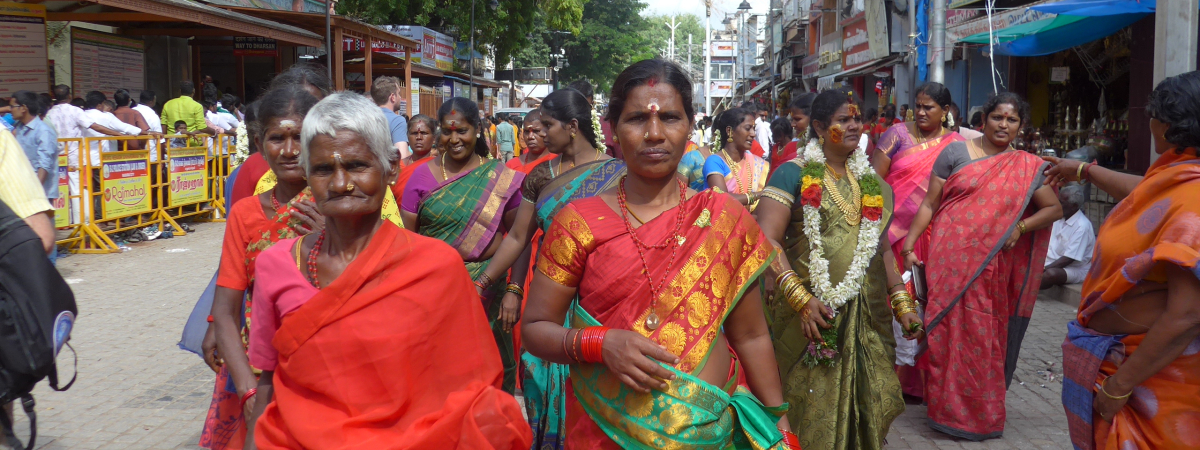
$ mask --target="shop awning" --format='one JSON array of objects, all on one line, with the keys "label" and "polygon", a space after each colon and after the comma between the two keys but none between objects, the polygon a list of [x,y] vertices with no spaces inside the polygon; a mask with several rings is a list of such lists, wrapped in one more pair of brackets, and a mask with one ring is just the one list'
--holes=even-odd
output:
[{"label": "shop awning", "polygon": [[1148,15],[1142,12],[1125,14],[1094,16],[1081,16],[1061,14],[1051,18],[994,31],[990,37],[988,32],[982,32],[963,38],[962,42],[978,44],[988,44],[991,36],[995,37],[994,53],[1002,55],[1031,57],[1051,54],[1103,38],[1113,34]]},{"label": "shop awning", "polygon": [[1056,2],[1043,4],[1030,7],[1030,9],[1052,14],[1067,14],[1077,16],[1102,16],[1126,14],[1137,14],[1154,13],[1156,6],[1156,0],[1063,0]]},{"label": "shop awning", "polygon": [[46,1],[38,2],[47,6],[47,21],[78,21],[118,27],[120,34],[192,37],[197,36],[255,36],[269,38],[298,45],[320,47],[324,45],[322,36],[303,29],[234,12],[191,0],[93,0],[89,2]]},{"label": "shop awning", "polygon": [[889,66],[902,58],[902,55],[895,55],[874,61],[865,65],[830,75],[818,78],[817,87],[818,91],[823,91],[833,87],[834,82],[843,79],[863,75],[872,72],[879,68]]},{"label": "shop awning", "polygon": [[744,95],[750,97],[755,95],[763,90],[769,86],[770,86],[770,83],[766,81],[760,83]]}]

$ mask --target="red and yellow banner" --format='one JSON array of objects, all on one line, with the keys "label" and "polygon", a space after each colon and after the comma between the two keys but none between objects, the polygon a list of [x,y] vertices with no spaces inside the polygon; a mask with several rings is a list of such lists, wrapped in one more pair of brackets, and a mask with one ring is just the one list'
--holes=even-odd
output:
[{"label": "red and yellow banner", "polygon": [[68,159],[65,154],[58,155],[57,186],[58,198],[53,201],[53,206],[55,210],[55,227],[66,227],[70,225],[71,220],[69,194]]},{"label": "red and yellow banner", "polygon": [[105,218],[114,218],[151,212],[151,205],[147,151],[121,151],[101,154],[102,171],[101,176],[102,203]]},{"label": "red and yellow banner", "polygon": [[204,201],[208,200],[206,185],[207,161],[207,150],[203,148],[185,149],[168,149],[170,205],[176,206]]}]

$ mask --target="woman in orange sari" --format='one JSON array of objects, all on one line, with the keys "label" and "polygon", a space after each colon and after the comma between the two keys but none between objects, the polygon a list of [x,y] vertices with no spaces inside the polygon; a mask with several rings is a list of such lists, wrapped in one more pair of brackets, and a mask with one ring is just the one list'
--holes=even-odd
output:
[{"label": "woman in orange sari", "polygon": [[558,155],[548,151],[544,141],[545,135],[545,130],[540,121],[542,115],[540,110],[533,110],[526,115],[523,120],[523,127],[521,133],[522,140],[527,146],[521,151],[519,156],[509,160],[506,165],[510,168],[528,175],[534,168],[543,162],[556,158]]},{"label": "woman in orange sari", "polygon": [[[894,191],[894,216],[885,234],[898,264],[902,263],[902,245],[914,218],[928,192],[933,165],[948,144],[964,141],[964,137],[948,129],[954,125],[948,110],[952,102],[950,91],[940,83],[930,82],[919,87],[915,96],[915,122],[892,125],[880,136],[872,157],[872,163],[876,171]],[[893,320],[893,332],[897,339],[897,368],[904,394],[923,399],[925,371],[915,365],[914,357],[917,351],[917,343],[900,339],[902,331],[899,324]],[[928,230],[915,241],[914,252],[921,261],[926,259],[930,235]]]},{"label": "woman in orange sari", "polygon": [[[736,448],[787,448],[795,436],[785,441],[782,430],[789,431],[778,373],[758,291],[758,277],[776,255],[747,210],[729,196],[709,190],[699,193],[689,190],[675,172],[685,150],[694,115],[691,82],[681,67],[662,60],[643,60],[624,70],[614,82],[608,118],[623,149],[629,172],[613,189],[569,203],[555,217],[540,253],[523,322],[526,348],[538,358],[570,365],[565,433],[567,449]],[[743,366],[749,390],[737,386],[738,375]]]},{"label": "woman in orange sari", "polygon": [[1037,297],[1049,240],[1049,228],[1063,213],[1053,189],[1043,185],[1045,164],[1040,158],[1026,152],[1012,150],[1011,143],[1029,116],[1029,107],[1018,95],[1005,92],[992,97],[984,106],[985,134],[976,140],[951,143],[935,161],[927,195],[915,217],[902,246],[907,268],[923,263],[913,250],[926,229],[932,227],[927,269],[926,348],[918,363],[928,368],[927,385],[939,387],[925,392],[930,427],[945,434],[976,441],[1001,437],[1006,419],[1005,396],[1015,367],[1022,340]]},{"label": "woman in orange sari", "polygon": [[399,172],[396,182],[391,187],[394,197],[398,203],[402,201],[403,190],[408,180],[417,168],[431,161],[434,155],[433,148],[439,132],[437,121],[428,115],[418,114],[409,121],[408,135],[410,148],[412,152],[411,156],[401,159]]},{"label": "woman in orange sari", "polygon": [[254,393],[245,398],[257,418],[247,447],[268,449],[443,448],[525,450],[530,444],[530,433],[515,399],[500,390],[501,368],[488,325],[466,271],[453,250],[440,241],[409,232],[379,217],[400,156],[391,144],[386,120],[374,103],[355,93],[336,93],[316,105],[304,122],[301,161],[319,211],[327,218],[325,229],[302,238],[286,239],[264,252],[257,263],[263,279],[253,290],[260,301],[254,312],[255,325],[250,336],[250,362],[264,370]]},{"label": "woman in orange sari", "polygon": [[322,228],[324,218],[301,204],[308,201],[302,193],[307,186],[299,161],[300,149],[300,125],[308,111],[318,100],[309,93],[297,86],[283,86],[270,91],[261,101],[258,111],[261,134],[254,136],[277,181],[273,188],[260,194],[244,198],[232,206],[227,222],[217,283],[214,295],[211,319],[216,340],[216,358],[224,361],[217,376],[212,402],[199,445],[211,449],[241,448],[246,432],[244,408],[239,400],[254,388],[257,382],[255,370],[247,360],[245,338],[251,325],[252,299],[245,296],[256,279],[254,262],[261,252],[280,240]]},{"label": "woman in orange sari", "polygon": [[1064,365],[1063,401],[1074,447],[1079,450],[1180,449],[1200,447],[1200,301],[1200,205],[1196,201],[1200,196],[1200,124],[1200,72],[1191,72],[1163,80],[1151,94],[1146,110],[1158,158],[1142,178],[1075,161],[1053,159],[1055,166],[1049,173],[1056,183],[1087,180],[1120,200],[1099,230],[1091,270],[1084,281],[1078,317],[1068,325],[1068,336],[1063,345]]}]

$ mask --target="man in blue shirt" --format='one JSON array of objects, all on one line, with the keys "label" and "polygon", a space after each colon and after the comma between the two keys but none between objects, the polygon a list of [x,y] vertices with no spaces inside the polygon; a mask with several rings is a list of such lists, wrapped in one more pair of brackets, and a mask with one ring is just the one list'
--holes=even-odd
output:
[{"label": "man in blue shirt", "polygon": [[58,198],[58,157],[59,151],[56,132],[38,117],[41,113],[42,104],[36,93],[24,90],[15,93],[9,102],[15,122],[13,134],[23,149],[45,191],[46,197],[52,202]]},{"label": "man in blue shirt", "polygon": [[403,87],[398,78],[390,76],[382,76],[375,79],[370,92],[372,98],[381,109],[388,120],[393,142],[399,153],[401,158],[409,157],[407,130],[407,124],[404,117],[395,113],[403,96]]}]

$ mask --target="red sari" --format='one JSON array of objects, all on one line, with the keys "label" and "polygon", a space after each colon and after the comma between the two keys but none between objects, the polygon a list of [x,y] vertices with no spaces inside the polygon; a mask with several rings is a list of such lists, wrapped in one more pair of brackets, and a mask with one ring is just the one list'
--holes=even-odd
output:
[{"label": "red sari", "polygon": [[994,156],[973,161],[949,177],[944,186],[941,204],[933,219],[928,263],[927,350],[919,357],[929,370],[928,385],[939,387],[925,392],[931,427],[946,434],[972,440],[982,440],[1001,436],[1005,421],[1005,395],[1014,371],[1021,342],[1037,297],[1049,240],[1049,227],[1021,236],[1014,248],[1005,250],[1004,244],[1019,222],[1037,210],[1031,206],[1032,193],[1043,185],[1045,161],[1027,152],[1007,151]]},{"label": "red sari", "polygon": [[541,163],[555,158],[559,155],[547,152],[542,156],[534,161],[524,164],[521,163],[521,157],[515,157],[506,162],[506,166],[509,168],[528,175],[532,169]]},{"label": "red sari", "polygon": [[398,205],[402,203],[402,195],[409,179],[416,169],[432,161],[432,157],[427,156],[402,167],[398,175],[396,183],[391,188],[394,197]]},{"label": "red sari", "polygon": [[[681,205],[684,210],[683,242],[678,249],[676,262],[668,267],[671,249],[645,249],[650,271],[660,283],[664,276],[668,280],[654,309],[662,323],[656,330],[647,329],[644,324],[654,302],[638,251],[621,218],[601,197],[590,197],[572,202],[557,215],[548,231],[537,265],[540,272],[560,284],[578,288],[578,305],[606,327],[634,331],[655,341],[681,359],[674,369],[697,376],[705,365],[725,319],[774,256],[772,247],[746,208],[727,195],[710,190],[696,194]],[[565,436],[567,449],[616,449],[620,447],[595,421],[579,400],[574,379],[568,386]],[[677,210],[671,209],[635,230],[645,243],[660,243],[674,230]],[[573,366],[571,377],[579,377]]]},{"label": "red sari", "polygon": [[472,282],[455,251],[438,240],[417,235],[385,221],[372,238],[368,248],[355,259],[336,280],[285,318],[272,341],[279,354],[274,379],[274,398],[256,424],[256,444],[263,449],[402,449],[529,449],[532,437],[516,399],[500,390],[502,369],[492,334]]}]

